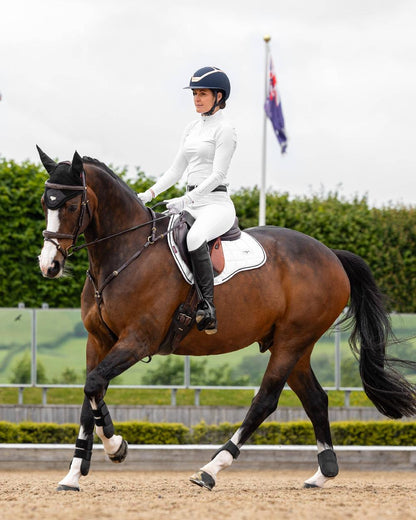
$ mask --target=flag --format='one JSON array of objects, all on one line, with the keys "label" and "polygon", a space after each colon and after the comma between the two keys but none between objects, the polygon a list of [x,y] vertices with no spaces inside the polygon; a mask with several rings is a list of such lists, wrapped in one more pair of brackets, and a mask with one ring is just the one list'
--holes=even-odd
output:
[{"label": "flag", "polygon": [[267,97],[265,103],[265,111],[272,124],[276,136],[280,145],[282,154],[286,152],[287,144],[287,138],[280,96],[277,87],[277,82],[272,60],[270,57],[269,68],[269,79]]}]

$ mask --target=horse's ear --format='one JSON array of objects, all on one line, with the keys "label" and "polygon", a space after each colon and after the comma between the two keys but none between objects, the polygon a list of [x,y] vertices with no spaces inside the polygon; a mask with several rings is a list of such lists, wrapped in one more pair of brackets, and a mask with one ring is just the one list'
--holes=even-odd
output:
[{"label": "horse's ear", "polygon": [[77,151],[75,151],[72,162],[72,171],[80,176],[83,170],[83,164],[81,156],[79,155]]},{"label": "horse's ear", "polygon": [[56,168],[57,164],[57,163],[50,158],[42,151],[38,145],[36,145],[41,161],[44,166],[46,170],[49,174]]}]

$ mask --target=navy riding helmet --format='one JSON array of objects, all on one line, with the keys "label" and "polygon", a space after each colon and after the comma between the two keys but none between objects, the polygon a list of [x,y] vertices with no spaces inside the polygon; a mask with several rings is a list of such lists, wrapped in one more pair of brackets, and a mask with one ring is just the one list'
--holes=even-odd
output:
[{"label": "navy riding helmet", "polygon": [[186,89],[190,89],[207,88],[213,90],[214,92],[218,91],[222,91],[223,95],[223,100],[226,101],[229,97],[231,88],[229,79],[223,71],[215,67],[204,67],[197,70],[193,75],[190,80],[189,86],[183,87]]}]

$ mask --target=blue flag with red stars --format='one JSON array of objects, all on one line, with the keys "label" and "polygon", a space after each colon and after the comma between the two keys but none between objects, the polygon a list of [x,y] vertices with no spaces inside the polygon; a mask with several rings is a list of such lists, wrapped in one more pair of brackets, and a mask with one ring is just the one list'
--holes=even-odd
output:
[{"label": "blue flag with red stars", "polygon": [[269,79],[267,97],[265,103],[265,111],[272,124],[276,136],[280,145],[282,154],[286,152],[287,146],[287,138],[280,96],[277,87],[277,82],[272,60],[270,57],[269,74]]}]

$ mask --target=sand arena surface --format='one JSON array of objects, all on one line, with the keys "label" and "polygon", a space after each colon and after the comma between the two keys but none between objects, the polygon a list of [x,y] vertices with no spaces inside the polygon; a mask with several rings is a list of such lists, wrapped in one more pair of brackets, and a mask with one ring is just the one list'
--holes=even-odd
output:
[{"label": "sand arena surface", "polygon": [[82,519],[157,520],[194,520],[200,518],[242,520],[265,519],[374,520],[416,519],[416,474],[409,472],[343,472],[324,489],[302,489],[303,481],[311,476],[312,472],[298,471],[279,471],[234,472],[230,469],[220,473],[216,486],[212,492],[190,484],[188,472],[129,472],[91,471],[89,476],[81,479],[81,492],[55,492],[56,484],[64,476],[60,471],[7,471],[0,474],[0,519],[5,520],[78,520]]}]

